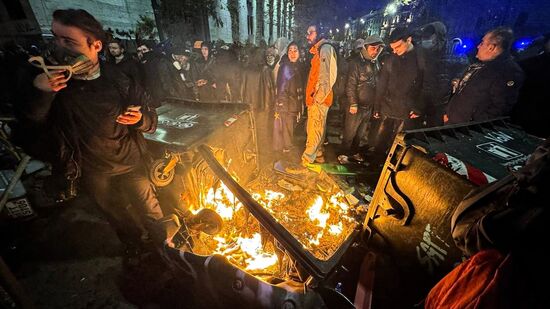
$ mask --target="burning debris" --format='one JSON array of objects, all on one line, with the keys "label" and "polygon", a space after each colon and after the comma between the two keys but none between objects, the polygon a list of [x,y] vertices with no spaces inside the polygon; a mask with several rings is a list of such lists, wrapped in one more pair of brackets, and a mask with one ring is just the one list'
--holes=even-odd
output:
[{"label": "burning debris", "polygon": [[[271,185],[278,183],[264,175],[247,188],[253,198],[261,205],[301,243],[305,249],[321,260],[329,259],[361,221],[354,218],[355,210],[346,203],[343,193],[334,185],[332,189],[321,192],[311,189],[299,190],[285,190]],[[210,235],[201,233],[194,236],[193,253],[205,255],[220,254],[236,265],[253,273],[258,273],[283,276],[288,265],[292,263],[285,254],[284,250],[268,231],[264,229],[254,217],[222,182],[218,181],[214,186],[208,189],[206,193],[201,196],[201,206],[190,211],[195,213],[204,208],[216,211],[223,218],[223,228],[217,235]]]}]

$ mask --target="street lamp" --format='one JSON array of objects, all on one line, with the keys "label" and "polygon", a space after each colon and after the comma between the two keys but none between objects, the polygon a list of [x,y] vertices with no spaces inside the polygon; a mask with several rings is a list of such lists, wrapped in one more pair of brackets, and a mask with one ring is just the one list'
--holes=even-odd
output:
[{"label": "street lamp", "polygon": [[346,23],[344,27],[345,29],[349,29],[350,25],[349,23]]},{"label": "street lamp", "polygon": [[340,30],[338,29],[340,28],[336,28],[336,31],[338,34]]},{"label": "street lamp", "polygon": [[365,21],[362,17],[360,20],[361,25],[362,24],[366,23],[365,22]]}]

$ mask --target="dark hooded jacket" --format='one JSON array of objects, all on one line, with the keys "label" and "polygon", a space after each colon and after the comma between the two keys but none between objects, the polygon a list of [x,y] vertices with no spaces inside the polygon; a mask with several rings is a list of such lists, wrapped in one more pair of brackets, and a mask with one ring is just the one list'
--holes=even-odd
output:
[{"label": "dark hooded jacket", "polygon": [[158,107],[161,105],[161,101],[165,98],[167,93],[165,90],[163,82],[167,77],[161,77],[161,67],[165,67],[171,64],[162,56],[154,51],[150,51],[152,52],[145,53],[141,62],[141,67],[143,79],[143,84],[144,88],[154,99],[152,107]]},{"label": "dark hooded jacket", "polygon": [[208,83],[198,88],[199,90],[199,97],[201,101],[212,101],[217,99],[217,90],[211,86],[215,83],[217,87],[216,81],[216,60],[210,53],[209,56],[206,60],[201,56],[195,63],[197,70],[197,80],[202,79],[206,80]]},{"label": "dark hooded jacket", "polygon": [[[197,76],[196,67],[191,63],[189,63],[189,69],[186,71],[182,69],[178,70],[173,64],[166,61],[159,64],[159,74],[164,92],[164,98],[171,97],[181,99],[194,99],[194,95],[193,88],[195,84],[195,76]],[[184,75],[186,80],[184,81],[181,75],[182,74]]]},{"label": "dark hooded jacket", "polygon": [[249,63],[246,68],[242,71],[242,79],[241,90],[243,102],[251,105],[253,109],[262,111],[271,108],[275,97],[275,84],[273,80],[273,67],[269,66],[265,63],[262,51],[258,49],[252,51]]}]

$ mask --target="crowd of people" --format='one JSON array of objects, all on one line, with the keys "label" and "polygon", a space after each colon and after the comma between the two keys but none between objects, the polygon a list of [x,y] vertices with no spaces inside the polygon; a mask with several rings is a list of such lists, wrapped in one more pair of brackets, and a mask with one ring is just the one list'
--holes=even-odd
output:
[{"label": "crowd of people", "polygon": [[[520,63],[529,75],[525,75],[510,53],[514,37],[509,28],[494,29],[487,33],[470,65],[462,59],[449,56],[445,25],[439,21],[415,29],[395,28],[385,40],[379,37],[358,38],[351,48],[344,48],[342,42],[327,41],[325,34],[314,30],[306,35],[309,47],[280,37],[271,47],[263,41],[257,46],[237,43],[188,41],[181,45],[136,42],[136,53],[128,52],[125,41],[107,35],[98,59],[103,62],[112,64],[152,97],[152,107],[157,107],[170,98],[207,102],[229,101],[248,103],[256,113],[259,131],[263,133],[262,141],[270,141],[261,148],[271,148],[277,152],[287,153],[294,147],[293,138],[294,128],[308,113],[308,142],[302,159],[304,164],[325,161],[322,144],[326,141],[325,127],[326,117],[333,102],[341,114],[342,129],[339,161],[355,160],[364,161],[366,154],[360,144],[366,144],[375,156],[384,156],[397,131],[491,119],[510,115],[515,107],[514,119],[533,133],[542,136],[549,133],[541,123],[528,121],[531,111],[538,109],[537,115],[548,115],[547,108],[532,102],[541,92],[539,73],[531,73],[535,68],[542,69],[547,62],[548,42],[544,54]],[[6,46],[1,54],[6,74],[2,74],[2,109],[14,102],[14,80],[8,72],[16,72],[19,64],[24,63],[29,56],[47,53],[48,46],[43,52],[34,44],[26,51],[16,44]],[[315,45],[320,42],[326,54],[319,57],[330,59],[319,72],[316,67],[317,57]],[[327,109],[318,109],[311,103],[323,101]],[[526,76],[529,91],[523,91],[522,85]],[[540,61],[541,65],[532,66],[533,61]],[[289,58],[289,47],[293,52],[293,58]],[[312,121],[323,122],[314,127]],[[312,90],[316,97],[311,101]],[[313,41],[308,37],[314,35]]]},{"label": "crowd of people", "polygon": [[[146,175],[147,155],[143,133],[154,131],[157,123],[156,108],[171,98],[205,102],[231,101],[248,103],[257,118],[257,129],[265,133],[269,145],[260,145],[283,155],[303,146],[300,168],[288,172],[303,173],[311,164],[324,162],[328,110],[337,106],[342,117],[342,141],[338,148],[338,161],[345,163],[350,160],[365,161],[367,157],[385,157],[397,133],[406,130],[487,120],[514,114],[517,122],[531,132],[542,137],[550,135],[544,116],[548,116],[548,92],[544,91],[550,52],[549,36],[545,37],[545,51],[540,55],[522,63],[524,70],[514,60],[510,51],[514,38],[510,28],[501,27],[488,31],[477,48],[476,59],[470,64],[452,61],[447,50],[446,28],[442,22],[435,22],[414,30],[401,27],[395,28],[386,39],[374,35],[357,39],[350,50],[330,40],[318,25],[311,24],[305,34],[308,45],[307,50],[297,42],[280,39],[273,46],[196,42],[164,49],[146,42],[138,42],[136,55],[129,54],[123,41],[107,37],[99,21],[86,11],[69,9],[54,11],[52,27],[54,38],[49,55],[56,59],[85,59],[90,64],[88,69],[68,77],[66,71],[54,69],[47,71],[27,65],[28,56],[46,54],[35,47],[26,51],[14,44],[2,51],[2,90],[2,113],[11,108],[19,121],[13,132],[15,141],[31,155],[52,163],[54,170],[66,181],[78,180],[114,226],[121,240],[131,247],[139,242],[140,232],[126,225],[128,203],[139,210],[154,242],[163,246],[171,226],[178,225],[177,218],[163,215],[153,186]],[[307,114],[305,145],[296,146],[294,138],[295,129]],[[536,116],[543,121],[534,124],[530,119]],[[123,192],[124,200],[112,198]]]}]

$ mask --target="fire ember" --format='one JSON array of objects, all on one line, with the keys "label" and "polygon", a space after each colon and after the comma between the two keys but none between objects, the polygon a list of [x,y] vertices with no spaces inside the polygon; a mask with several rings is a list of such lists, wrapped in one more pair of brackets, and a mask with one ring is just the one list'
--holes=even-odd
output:
[{"label": "fire ember", "polygon": [[[260,204],[302,244],[305,249],[321,260],[327,260],[341,245],[357,225],[358,221],[354,219],[355,210],[347,204],[343,193],[334,185],[325,185],[331,189],[320,190],[314,183],[314,188],[302,188],[294,184],[294,190],[284,189],[271,184],[273,179],[266,181],[265,177],[259,177],[265,181],[257,181],[250,185],[247,189],[255,200]],[[224,219],[224,226],[219,234],[212,236],[202,233],[194,237],[194,253],[206,255],[221,254],[234,264],[253,273],[258,273],[284,276],[286,266],[292,263],[277,242],[258,222],[222,182],[217,183],[201,196],[201,208],[191,210],[196,213],[202,208],[207,208],[215,211]]]}]

